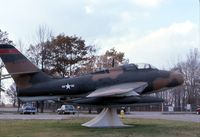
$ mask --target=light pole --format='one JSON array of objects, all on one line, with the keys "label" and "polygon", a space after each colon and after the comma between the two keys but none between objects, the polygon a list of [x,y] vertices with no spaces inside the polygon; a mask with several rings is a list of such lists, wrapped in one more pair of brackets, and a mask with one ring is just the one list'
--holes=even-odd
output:
[{"label": "light pole", "polygon": [[2,104],[1,93],[1,75],[2,69],[0,67],[0,106]]},{"label": "light pole", "polygon": [[199,28],[198,29],[199,33],[198,36],[199,34],[198,39],[199,44],[198,42],[199,46],[200,46],[200,0],[199,1],[199,11],[198,15],[199,21],[199,27],[198,25]]},{"label": "light pole", "polygon": [[2,90],[1,82],[2,70],[2,64],[0,67],[0,107],[2,103],[2,99],[1,96],[2,98],[1,94]]}]

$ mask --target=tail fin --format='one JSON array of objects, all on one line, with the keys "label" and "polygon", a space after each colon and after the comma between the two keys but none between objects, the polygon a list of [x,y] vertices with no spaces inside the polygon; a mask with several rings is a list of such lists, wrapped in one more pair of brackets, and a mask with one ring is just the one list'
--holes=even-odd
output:
[{"label": "tail fin", "polygon": [[14,80],[18,88],[26,88],[31,86],[32,84],[41,82],[46,81],[50,79],[51,78],[42,72],[33,64],[21,53],[17,50],[14,46],[6,44],[0,44],[0,56],[7,70],[11,76]]}]

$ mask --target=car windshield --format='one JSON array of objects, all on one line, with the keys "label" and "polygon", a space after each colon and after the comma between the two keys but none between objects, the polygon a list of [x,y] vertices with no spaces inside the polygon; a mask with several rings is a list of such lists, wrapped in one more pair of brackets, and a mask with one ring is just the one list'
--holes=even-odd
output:
[{"label": "car windshield", "polygon": [[68,109],[74,109],[74,107],[70,105],[66,105],[65,108]]},{"label": "car windshield", "polygon": [[33,105],[29,104],[24,104],[23,103],[22,108],[30,107],[33,107]]},{"label": "car windshield", "polygon": [[26,107],[25,110],[36,110],[36,108],[32,107]]}]

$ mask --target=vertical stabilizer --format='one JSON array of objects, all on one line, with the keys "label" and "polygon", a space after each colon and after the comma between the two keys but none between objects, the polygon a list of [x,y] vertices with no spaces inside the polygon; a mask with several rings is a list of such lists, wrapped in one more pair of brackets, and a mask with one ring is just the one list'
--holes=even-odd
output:
[{"label": "vertical stabilizer", "polygon": [[39,71],[37,67],[33,64],[22,54],[17,50],[14,46],[5,44],[0,44],[0,56],[5,65],[5,66],[7,70],[10,74],[19,73],[26,73],[35,72]]},{"label": "vertical stabilizer", "polygon": [[50,77],[44,73],[42,72],[32,63],[21,53],[17,50],[14,46],[6,44],[0,44],[0,56],[8,72],[14,80],[18,88],[26,88],[36,83],[44,82],[50,80]]}]

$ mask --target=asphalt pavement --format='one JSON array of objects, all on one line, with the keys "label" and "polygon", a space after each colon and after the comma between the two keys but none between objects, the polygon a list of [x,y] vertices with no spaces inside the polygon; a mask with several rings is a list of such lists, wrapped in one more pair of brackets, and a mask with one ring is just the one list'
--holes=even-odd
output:
[{"label": "asphalt pavement", "polygon": [[[73,119],[79,117],[92,118],[96,116],[98,114],[83,114],[83,113],[72,115],[59,115],[55,113],[38,113],[34,115],[23,115],[16,113],[4,112],[2,113],[1,111],[0,116],[0,120],[58,120]],[[191,113],[192,114],[178,113],[179,114],[174,113],[173,115],[173,113],[167,114],[169,113],[156,112],[131,112],[130,114],[126,114],[125,117],[130,118],[148,119],[159,119],[170,120],[181,121],[196,122],[200,123],[200,115],[195,114]]]}]

